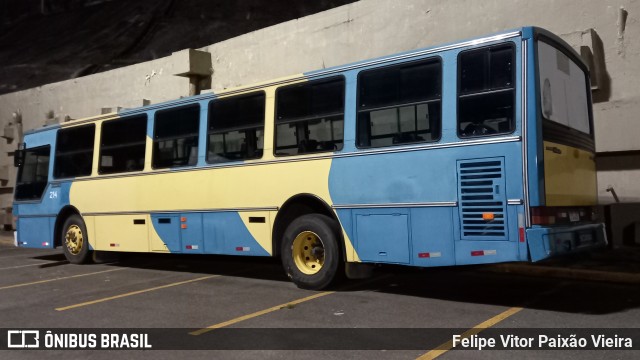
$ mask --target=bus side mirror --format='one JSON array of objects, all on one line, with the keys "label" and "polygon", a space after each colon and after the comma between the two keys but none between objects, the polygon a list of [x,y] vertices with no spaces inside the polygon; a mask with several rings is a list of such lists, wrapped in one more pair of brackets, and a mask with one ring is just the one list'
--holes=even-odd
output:
[{"label": "bus side mirror", "polygon": [[25,155],[24,144],[20,144],[18,149],[15,150],[14,155],[14,165],[15,167],[19,167],[24,163]]}]

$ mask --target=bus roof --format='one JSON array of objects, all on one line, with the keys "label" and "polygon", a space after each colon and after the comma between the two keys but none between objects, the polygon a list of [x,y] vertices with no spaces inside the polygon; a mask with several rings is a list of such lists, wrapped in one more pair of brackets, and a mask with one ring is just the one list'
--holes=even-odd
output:
[{"label": "bus roof", "polygon": [[487,42],[507,39],[519,36],[526,39],[532,39],[540,35],[547,37],[567,48],[577,60],[584,64],[578,53],[568,44],[559,37],[541,27],[526,26],[487,35],[448,43],[430,47],[416,49],[376,58],[364,60],[343,65],[308,72],[295,76],[285,77],[233,88],[217,93],[208,93],[171,100],[141,107],[125,109],[116,112],[72,120],[64,123],[45,126],[41,128],[33,129],[25,132],[26,135],[33,133],[102,120],[107,120],[154,110],[182,105],[190,104],[201,101],[257,90],[271,86],[283,85],[300,81],[340,74],[347,71],[373,66],[426,55]]}]

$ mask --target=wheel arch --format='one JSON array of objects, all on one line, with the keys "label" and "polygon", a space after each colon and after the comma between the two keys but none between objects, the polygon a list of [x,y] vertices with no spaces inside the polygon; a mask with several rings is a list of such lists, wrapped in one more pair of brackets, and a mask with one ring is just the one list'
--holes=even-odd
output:
[{"label": "wheel arch", "polygon": [[322,199],[315,195],[307,193],[302,193],[293,196],[286,200],[283,205],[279,209],[275,219],[272,234],[273,252],[274,256],[279,256],[283,236],[286,229],[292,221],[301,216],[309,214],[321,214],[333,219],[337,223],[339,228],[336,235],[340,242],[341,255],[343,259],[346,259],[345,243],[342,232],[340,222],[336,214],[328,204]]},{"label": "wheel arch", "polygon": [[71,205],[66,205],[61,209],[56,218],[54,229],[54,247],[62,246],[62,239],[61,232],[65,222],[70,216],[75,214],[81,216],[79,210],[75,207]]}]

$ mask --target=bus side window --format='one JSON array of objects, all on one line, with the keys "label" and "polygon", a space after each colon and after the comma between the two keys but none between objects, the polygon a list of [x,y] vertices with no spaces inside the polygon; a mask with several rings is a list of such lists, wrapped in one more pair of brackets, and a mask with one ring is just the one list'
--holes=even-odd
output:
[{"label": "bus side window", "polygon": [[359,75],[358,86],[357,146],[361,148],[391,146],[411,143],[432,142],[440,139],[441,107],[441,62],[439,58],[432,58],[422,61],[364,71]]},{"label": "bus side window", "polygon": [[515,85],[514,46],[510,44],[502,44],[486,48],[461,52],[458,58],[458,131],[459,137],[473,137],[509,133],[514,130],[515,93]]},{"label": "bus side window", "polygon": [[99,172],[101,174],[108,174],[143,170],[144,166],[146,134],[147,134],[147,115],[137,116],[103,122],[101,134]]},{"label": "bus side window", "polygon": [[278,89],[276,96],[276,104],[275,151],[277,156],[321,152],[337,151],[343,149],[344,127],[344,94],[345,80],[341,76],[316,81],[288,86]]},{"label": "bus side window", "polygon": [[265,106],[266,97],[264,91],[248,94],[213,100],[209,103],[208,124],[208,136],[207,163],[213,163],[261,158],[263,154],[264,140]]},{"label": "bus side window", "polygon": [[154,169],[182,166],[191,166],[196,165],[197,161],[200,110],[199,105],[196,104],[174,109],[158,111],[155,116],[153,148],[152,165]]},{"label": "bus side window", "polygon": [[94,148],[95,124],[88,124],[90,125],[77,126],[58,130],[55,153],[54,164],[54,178],[67,178],[91,175]]}]

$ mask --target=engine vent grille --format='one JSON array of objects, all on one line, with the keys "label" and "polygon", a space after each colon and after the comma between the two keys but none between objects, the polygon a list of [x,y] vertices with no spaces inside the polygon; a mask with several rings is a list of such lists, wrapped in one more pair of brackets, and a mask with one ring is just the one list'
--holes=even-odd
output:
[{"label": "engine vent grille", "polygon": [[506,201],[506,193],[504,177],[504,162],[502,158],[458,161],[457,167],[458,175],[458,192],[461,229],[461,239],[472,240],[507,240]]}]

